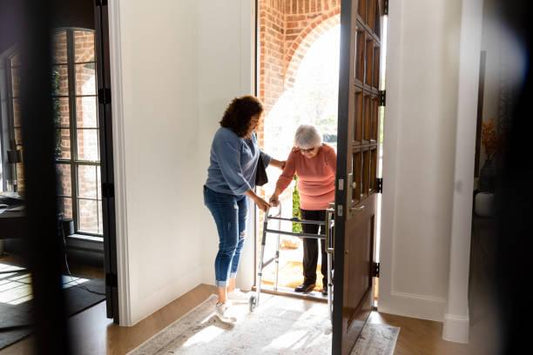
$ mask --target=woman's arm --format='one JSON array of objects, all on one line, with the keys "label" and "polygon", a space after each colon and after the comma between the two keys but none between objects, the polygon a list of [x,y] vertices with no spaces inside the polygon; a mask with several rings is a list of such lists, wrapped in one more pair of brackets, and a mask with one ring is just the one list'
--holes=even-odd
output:
[{"label": "woman's arm", "polygon": [[333,174],[336,174],[336,169],[337,157],[335,152],[334,149],[328,146],[329,149],[327,151],[326,158],[326,162],[327,166],[329,166]]},{"label": "woman's arm", "polygon": [[287,161],[280,161],[273,158],[271,158],[270,163],[271,164],[276,167],[277,167],[282,170],[284,169],[286,162]]},{"label": "woman's arm", "polygon": [[279,204],[279,196],[283,191],[278,187],[277,186],[269,201],[272,206],[277,207]]},{"label": "woman's arm", "polygon": [[283,171],[277,181],[275,190],[269,201],[273,206],[277,206],[279,203],[279,196],[286,188],[292,180],[296,172],[295,160],[296,154],[293,150],[289,155],[286,162],[284,162],[283,167]]}]

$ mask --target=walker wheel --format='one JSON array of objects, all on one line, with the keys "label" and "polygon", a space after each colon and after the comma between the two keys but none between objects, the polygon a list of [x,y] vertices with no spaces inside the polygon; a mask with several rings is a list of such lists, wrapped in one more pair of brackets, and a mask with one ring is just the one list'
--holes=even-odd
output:
[{"label": "walker wheel", "polygon": [[249,301],[249,308],[250,312],[254,312],[253,311],[257,305],[256,295],[251,295]]}]

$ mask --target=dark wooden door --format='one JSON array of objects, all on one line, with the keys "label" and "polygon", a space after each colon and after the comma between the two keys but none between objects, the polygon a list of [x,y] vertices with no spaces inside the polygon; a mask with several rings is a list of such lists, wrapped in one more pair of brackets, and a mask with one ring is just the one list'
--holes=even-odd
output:
[{"label": "dark wooden door", "polygon": [[341,50],[339,92],[338,153],[337,171],[335,255],[333,337],[333,354],[349,354],[359,336],[372,308],[374,239],[376,218],[376,197],[378,190],[377,176],[379,119],[378,113],[382,97],[379,87],[381,36],[381,18],[384,4],[379,0],[343,0],[341,4]]}]

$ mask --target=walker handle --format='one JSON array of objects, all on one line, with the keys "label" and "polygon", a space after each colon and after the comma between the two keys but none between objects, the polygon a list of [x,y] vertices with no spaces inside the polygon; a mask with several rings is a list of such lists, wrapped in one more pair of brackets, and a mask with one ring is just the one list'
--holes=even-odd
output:
[{"label": "walker handle", "polygon": [[[267,209],[265,213],[267,217],[277,217],[281,216],[282,209],[281,204],[281,203],[277,205],[279,206],[272,206]],[[277,213],[273,214],[271,214],[269,213],[273,210],[277,210]]]},{"label": "walker handle", "polygon": [[332,240],[334,240],[334,236],[332,232],[331,223],[334,218],[334,214],[335,210],[334,207],[334,203],[331,203],[329,208],[326,210],[325,231],[325,248],[327,253],[332,254],[334,253],[334,246],[332,246]]}]

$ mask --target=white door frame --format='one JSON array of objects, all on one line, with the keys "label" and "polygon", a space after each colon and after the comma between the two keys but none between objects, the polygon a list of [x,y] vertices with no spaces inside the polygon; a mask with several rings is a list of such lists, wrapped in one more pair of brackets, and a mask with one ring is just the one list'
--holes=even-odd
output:
[{"label": "white door frame", "polygon": [[129,252],[127,234],[127,211],[126,190],[127,182],[125,162],[125,148],[124,115],[122,68],[120,12],[120,0],[116,0],[108,2],[109,28],[110,65],[111,87],[113,100],[112,109],[113,150],[115,182],[114,190],[115,194],[116,222],[116,239],[117,265],[119,326],[132,326],[129,267],[129,262],[128,258]]},{"label": "white door frame", "polygon": [[451,229],[448,299],[446,312],[444,316],[443,339],[455,342],[468,343],[469,335],[469,313],[468,294],[470,263],[470,257],[473,195],[475,160],[475,151],[480,61],[482,30],[483,0],[462,1],[458,97],[457,102],[457,116],[453,205]]}]

